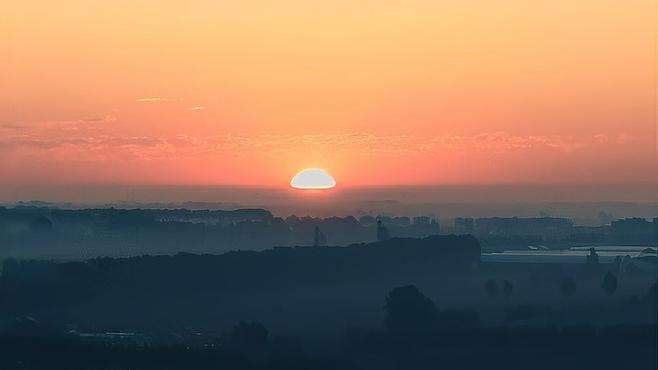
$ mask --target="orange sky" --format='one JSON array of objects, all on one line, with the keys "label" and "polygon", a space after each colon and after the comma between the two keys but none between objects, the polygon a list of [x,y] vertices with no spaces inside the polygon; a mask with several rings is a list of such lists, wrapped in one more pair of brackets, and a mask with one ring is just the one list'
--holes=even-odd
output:
[{"label": "orange sky", "polygon": [[42,1],[4,3],[0,27],[0,156],[0,185],[100,183],[115,184],[237,184],[287,186],[292,175],[304,167],[323,167],[333,174],[340,186],[411,184],[592,183],[636,183],[656,180],[655,0],[545,0],[301,1],[158,1],[144,0],[93,2],[82,0]]}]

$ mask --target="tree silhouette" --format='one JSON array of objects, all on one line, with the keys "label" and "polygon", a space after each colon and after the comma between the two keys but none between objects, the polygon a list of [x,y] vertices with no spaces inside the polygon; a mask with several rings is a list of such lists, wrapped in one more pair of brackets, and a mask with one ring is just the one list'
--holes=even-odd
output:
[{"label": "tree silhouette", "polygon": [[591,247],[593,248],[589,248],[589,253],[586,258],[586,263],[589,265],[598,265],[599,263],[599,256],[595,249],[596,248]]},{"label": "tree silhouette", "polygon": [[406,332],[415,332],[424,331],[430,329],[435,325],[438,315],[438,311],[433,301],[421,293],[415,285],[407,285],[394,288],[386,297],[385,311],[386,311],[385,325],[389,331],[397,333]]},{"label": "tree silhouette", "polygon": [[326,245],[327,241],[327,238],[325,234],[320,230],[319,226],[315,226],[314,231],[314,237],[313,246],[321,246]]},{"label": "tree silhouette", "polygon": [[567,298],[572,296],[575,293],[576,289],[576,283],[574,279],[570,277],[568,277],[563,279],[560,283],[560,291],[563,296]]},{"label": "tree silhouette", "polygon": [[601,286],[608,295],[612,295],[616,292],[618,285],[618,281],[617,276],[608,271],[605,275]]},{"label": "tree silhouette", "polygon": [[390,237],[389,231],[387,227],[383,225],[382,221],[378,219],[377,224],[377,240],[380,241],[384,241],[389,239]]},{"label": "tree silhouette", "polygon": [[485,291],[490,298],[496,298],[499,294],[499,290],[500,290],[497,282],[492,278],[492,279],[487,280],[484,285],[484,287]]}]

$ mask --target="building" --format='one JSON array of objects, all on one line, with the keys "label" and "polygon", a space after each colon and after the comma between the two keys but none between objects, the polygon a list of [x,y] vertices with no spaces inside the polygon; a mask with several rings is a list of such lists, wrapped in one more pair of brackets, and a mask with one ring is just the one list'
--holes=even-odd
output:
[{"label": "building", "polygon": [[457,234],[474,234],[475,232],[475,226],[474,219],[472,218],[463,218],[459,217],[461,218],[456,218],[454,221],[454,232]]}]

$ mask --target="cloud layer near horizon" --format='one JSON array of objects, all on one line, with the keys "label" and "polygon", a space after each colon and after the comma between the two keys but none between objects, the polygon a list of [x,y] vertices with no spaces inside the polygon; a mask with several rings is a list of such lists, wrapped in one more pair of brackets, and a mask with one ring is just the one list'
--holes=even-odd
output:
[{"label": "cloud layer near horizon", "polygon": [[[283,180],[298,163],[319,164],[339,169],[345,163],[364,163],[361,173],[372,171],[363,181],[352,181],[353,184],[389,184],[459,182],[459,172],[467,182],[485,183],[510,182],[561,182],[555,179],[568,179],[575,183],[615,182],[618,173],[624,173],[624,182],[652,181],[651,161],[647,160],[653,144],[652,137],[638,137],[625,133],[614,135],[602,134],[574,136],[552,135],[516,135],[505,132],[494,132],[469,135],[439,135],[431,137],[412,135],[381,135],[363,132],[349,132],[330,134],[263,134],[247,135],[233,134],[198,136],[182,134],[167,136],[124,136],[108,134],[102,127],[115,119],[110,116],[100,119],[93,119],[0,126],[0,154],[6,159],[4,169],[14,174],[12,179],[3,179],[5,183],[30,182],[44,172],[44,168],[77,168],[76,180],[90,182],[106,179],[126,178],[126,169],[133,169],[132,181],[151,183],[166,183],[172,179],[167,168],[177,168],[183,177],[191,176],[189,170],[196,167],[217,168],[220,175],[204,177],[210,182],[244,184],[276,183]],[[253,171],[238,171],[228,176],[222,169],[237,161],[250,161]],[[399,177],[392,177],[385,164],[396,167],[405,163],[412,164],[413,169],[396,170]],[[276,170],[260,168],[254,158],[274,165]],[[637,160],[632,163],[614,160],[631,156],[635,153]],[[9,163],[37,163],[34,167],[17,167]],[[533,164],[527,165],[527,158],[533,158]],[[299,161],[300,152],[308,157]],[[151,169],[139,172],[140,166]]]}]

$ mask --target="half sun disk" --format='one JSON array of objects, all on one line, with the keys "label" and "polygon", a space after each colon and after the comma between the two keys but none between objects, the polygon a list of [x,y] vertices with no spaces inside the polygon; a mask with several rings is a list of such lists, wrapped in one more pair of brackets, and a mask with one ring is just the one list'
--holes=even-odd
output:
[{"label": "half sun disk", "polygon": [[336,184],[335,179],[324,170],[319,168],[307,168],[297,173],[291,180],[290,184],[293,188],[300,189],[326,189],[333,188]]}]

